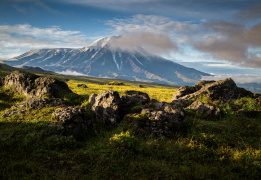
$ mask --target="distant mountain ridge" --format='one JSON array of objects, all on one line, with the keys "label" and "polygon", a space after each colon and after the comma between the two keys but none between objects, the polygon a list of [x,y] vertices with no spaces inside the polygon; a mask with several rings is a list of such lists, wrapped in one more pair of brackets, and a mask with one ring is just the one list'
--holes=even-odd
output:
[{"label": "distant mountain ridge", "polygon": [[14,61],[5,61],[6,64],[13,66],[30,66],[39,67],[46,70],[55,72],[70,71],[81,73],[85,75],[96,77],[114,78],[121,79],[131,80],[152,82],[177,85],[192,85],[201,80],[202,76],[208,76],[209,74],[190,68],[181,65],[174,62],[152,54],[148,53],[139,47],[134,50],[122,50],[119,48],[111,48],[111,42],[116,38],[120,38],[117,36],[110,36],[97,40],[90,45],[79,49],[62,48],[52,49],[44,49],[32,50],[17,57],[12,59]]}]

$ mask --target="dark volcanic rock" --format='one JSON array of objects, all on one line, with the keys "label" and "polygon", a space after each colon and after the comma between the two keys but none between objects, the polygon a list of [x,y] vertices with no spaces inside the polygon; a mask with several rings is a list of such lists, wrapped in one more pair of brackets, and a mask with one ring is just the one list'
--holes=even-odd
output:
[{"label": "dark volcanic rock", "polygon": [[212,106],[207,104],[205,104],[202,102],[198,100],[194,102],[191,105],[186,108],[187,109],[194,109],[203,114],[209,115],[213,115],[217,116],[221,115],[221,112],[219,108],[217,107]]},{"label": "dark volcanic rock", "polygon": [[97,95],[96,99],[95,97],[95,102],[92,107],[92,109],[95,113],[97,118],[102,119],[105,125],[112,127],[116,125],[120,120],[121,119],[120,114],[120,108],[121,100],[118,92],[110,90],[109,91],[105,91]]},{"label": "dark volcanic rock", "polygon": [[121,99],[121,105],[122,109],[121,110],[123,114],[127,114],[131,108],[138,105],[142,105],[146,104],[150,102],[150,99],[147,93],[140,92],[138,91],[130,90],[125,92],[126,95],[122,96]]},{"label": "dark volcanic rock", "polygon": [[172,134],[176,132],[176,131],[180,126],[182,121],[184,120],[185,114],[182,108],[173,104],[166,103],[162,103],[163,106],[159,108],[164,110],[158,110],[152,109],[146,108],[148,109],[143,109],[140,115],[138,116],[143,116],[143,118],[134,118],[133,123],[133,124],[136,128],[144,130],[155,135],[159,137],[171,137]]},{"label": "dark volcanic rock", "polygon": [[36,109],[37,109],[45,107],[53,107],[62,105],[66,105],[69,103],[65,101],[57,98],[44,98],[42,99],[31,99],[27,101],[20,103],[11,107],[12,110],[13,111],[4,113],[2,117],[10,117],[14,115],[15,114],[25,114],[26,112],[25,108]]},{"label": "dark volcanic rock", "polygon": [[93,95],[89,96],[89,102],[91,105],[92,106],[93,106],[95,102],[95,98],[97,97],[97,94],[91,94]]},{"label": "dark volcanic rock", "polygon": [[2,117],[10,117],[16,114],[18,115],[23,114],[27,113],[26,112],[26,110],[12,110],[14,111],[7,112],[2,115]]},{"label": "dark volcanic rock", "polygon": [[39,99],[31,99],[27,101],[20,103],[12,107],[13,108],[27,108],[36,109],[46,107],[53,107],[61,105],[68,105],[68,102],[61,99],[55,98],[41,98]]},{"label": "dark volcanic rock", "polygon": [[77,87],[86,88],[88,88],[87,85],[83,84],[78,84]]},{"label": "dark volcanic rock", "polygon": [[121,98],[122,104],[126,105],[128,107],[132,107],[140,104],[142,105],[146,104],[150,102],[150,99],[147,93],[145,93],[138,91],[130,90],[125,92],[126,95],[122,96]]},{"label": "dark volcanic rock", "polygon": [[242,88],[237,87],[234,81],[230,78],[223,80],[215,82],[216,81],[202,81],[193,86],[184,86],[180,87],[178,91],[173,95],[172,100],[182,99],[187,100],[200,97],[203,96],[207,96],[211,99],[218,99],[227,100],[240,98],[250,96],[248,97],[253,97],[253,93]]},{"label": "dark volcanic rock", "polygon": [[17,71],[15,71],[9,75],[5,77],[5,86],[8,86],[14,88],[19,92],[22,93],[28,98],[42,97],[42,96],[47,94],[54,97],[58,97],[59,93],[72,93],[72,92],[68,87],[68,86],[65,82],[58,80],[46,77],[40,77],[36,75],[30,73]]},{"label": "dark volcanic rock", "polygon": [[87,135],[89,135],[93,133],[93,119],[91,115],[82,107],[65,107],[67,108],[62,108],[53,113],[52,115],[55,116],[61,121],[64,128],[64,134],[67,136],[71,136],[72,134],[75,138],[79,139],[83,139]]}]

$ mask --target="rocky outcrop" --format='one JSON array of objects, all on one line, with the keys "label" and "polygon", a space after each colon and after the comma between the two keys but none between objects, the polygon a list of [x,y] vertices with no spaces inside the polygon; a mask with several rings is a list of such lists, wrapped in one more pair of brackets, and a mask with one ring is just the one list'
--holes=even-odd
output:
[{"label": "rocky outcrop", "polygon": [[20,103],[11,107],[12,111],[8,110],[1,116],[4,117],[10,117],[16,114],[25,114],[26,112],[25,108],[36,109],[37,109],[45,107],[52,107],[64,105],[68,105],[68,102],[57,98],[45,98],[41,99],[31,99],[27,101]]},{"label": "rocky outcrop", "polygon": [[10,117],[16,114],[18,115],[23,114],[27,113],[26,112],[26,110],[21,109],[19,110],[14,110],[7,112],[6,112],[1,116],[5,118],[7,117]]},{"label": "rocky outcrop", "polygon": [[116,91],[108,90],[110,91],[105,91],[97,95],[97,97],[95,97],[95,103],[93,104],[92,109],[95,113],[97,118],[100,119],[102,119],[105,125],[109,127],[113,127],[114,126],[119,122],[121,118],[120,113],[120,108],[121,100],[118,92]]},{"label": "rocky outcrop", "polygon": [[97,94],[91,94],[93,95],[89,96],[89,102],[91,105],[92,106],[93,106],[95,102],[95,98],[97,97]]},{"label": "rocky outcrop", "polygon": [[133,107],[139,105],[144,105],[149,103],[150,101],[150,99],[147,93],[145,93],[138,91],[130,90],[125,92],[126,95],[124,95],[121,97],[121,101],[122,113],[124,114],[128,113],[129,110]]},{"label": "rocky outcrop", "polygon": [[186,108],[187,109],[192,109],[196,110],[201,113],[209,116],[215,115],[216,116],[220,116],[221,114],[221,112],[219,108],[217,107],[212,106],[204,103],[198,100],[194,102],[191,105]]},{"label": "rocky outcrop", "polygon": [[68,102],[61,99],[55,98],[41,98],[37,99],[31,99],[27,101],[20,103],[12,107],[13,108],[27,108],[36,109],[46,107],[53,107],[62,105],[66,105],[70,104]]},{"label": "rocky outcrop", "polygon": [[150,101],[150,99],[147,93],[145,93],[138,91],[130,90],[125,92],[126,95],[125,95],[121,97],[121,102],[122,100],[123,104],[127,104],[131,106],[135,106],[141,104],[143,105],[149,103]]},{"label": "rocky outcrop", "polygon": [[198,83],[193,86],[184,86],[180,87],[178,91],[173,95],[172,100],[182,99],[187,100],[200,97],[203,96],[207,96],[211,99],[218,99],[227,100],[240,98],[250,96],[248,97],[253,97],[253,93],[242,88],[237,87],[234,81],[230,78],[223,80],[215,82],[216,81],[202,81]]},{"label": "rocky outcrop", "polygon": [[62,108],[54,112],[52,115],[57,117],[60,122],[61,122],[64,129],[64,135],[69,136],[73,135],[76,139],[83,139],[88,135],[92,134],[93,132],[93,119],[91,115],[82,107],[78,107],[80,106],[76,107],[68,107]]},{"label": "rocky outcrop", "polygon": [[177,132],[176,131],[180,126],[183,120],[184,120],[185,114],[182,108],[173,104],[166,103],[162,103],[160,107],[158,104],[158,107],[143,109],[140,115],[135,115],[133,121],[132,121],[134,126],[140,130],[142,130],[149,133],[153,133],[155,136],[162,137],[171,137],[173,133]]},{"label": "rocky outcrop", "polygon": [[7,86],[11,87],[15,89],[19,92],[23,94],[28,98],[42,97],[44,95],[48,95],[54,97],[58,97],[61,93],[65,94],[66,93],[72,93],[72,92],[68,87],[68,86],[65,82],[51,78],[45,77],[41,77],[34,74],[29,73],[25,72],[15,71],[9,75],[5,77],[4,85]]}]

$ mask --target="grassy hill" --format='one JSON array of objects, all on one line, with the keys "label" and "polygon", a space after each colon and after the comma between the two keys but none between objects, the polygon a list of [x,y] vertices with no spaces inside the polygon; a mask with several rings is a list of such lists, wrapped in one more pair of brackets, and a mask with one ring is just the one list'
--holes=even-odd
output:
[{"label": "grassy hill", "polygon": [[[25,100],[22,95],[9,88],[0,87],[0,179],[261,179],[261,115],[257,112],[261,111],[261,99],[243,98],[226,102],[212,101],[207,98],[201,98],[203,102],[218,106],[222,112],[222,117],[209,117],[190,110],[186,110],[186,118],[174,137],[170,139],[157,138],[150,135],[146,135],[137,132],[130,122],[127,115],[115,129],[109,130],[98,120],[94,123],[95,134],[82,141],[77,141],[73,136],[67,137],[62,135],[62,130],[53,125],[59,123],[51,114],[60,107],[47,107],[33,110],[27,109],[27,113],[4,118],[3,113],[13,105]],[[70,88],[76,93],[81,95],[81,99],[68,99],[78,105],[83,105],[89,110],[88,96],[93,93],[98,93],[102,91],[111,89],[123,94],[125,90],[137,90],[148,93],[151,99],[170,102],[173,94],[178,88],[171,86],[166,86],[155,84],[117,80],[82,77],[66,76],[53,73],[38,74],[58,78],[66,81]],[[0,68],[2,77],[15,69],[1,64]],[[84,83],[88,88],[79,85]],[[139,87],[141,84],[144,88]]]}]

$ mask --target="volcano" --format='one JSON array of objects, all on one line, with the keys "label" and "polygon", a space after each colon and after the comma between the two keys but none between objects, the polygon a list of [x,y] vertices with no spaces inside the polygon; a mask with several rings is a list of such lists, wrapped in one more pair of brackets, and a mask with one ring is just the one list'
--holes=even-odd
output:
[{"label": "volcano", "polygon": [[112,48],[111,44],[116,38],[120,38],[120,36],[111,36],[102,38],[85,47],[77,49],[64,48],[48,49],[42,49],[32,50],[19,56],[3,62],[9,65],[14,66],[28,66],[39,67],[46,70],[60,73],[67,72],[76,72],[88,76],[106,78],[111,78],[141,81],[178,85],[192,85],[201,80],[202,76],[206,76],[210,75],[192,68],[188,68],[179,64],[156,55],[146,52],[142,47],[138,47],[133,50],[123,50],[120,48]]}]

